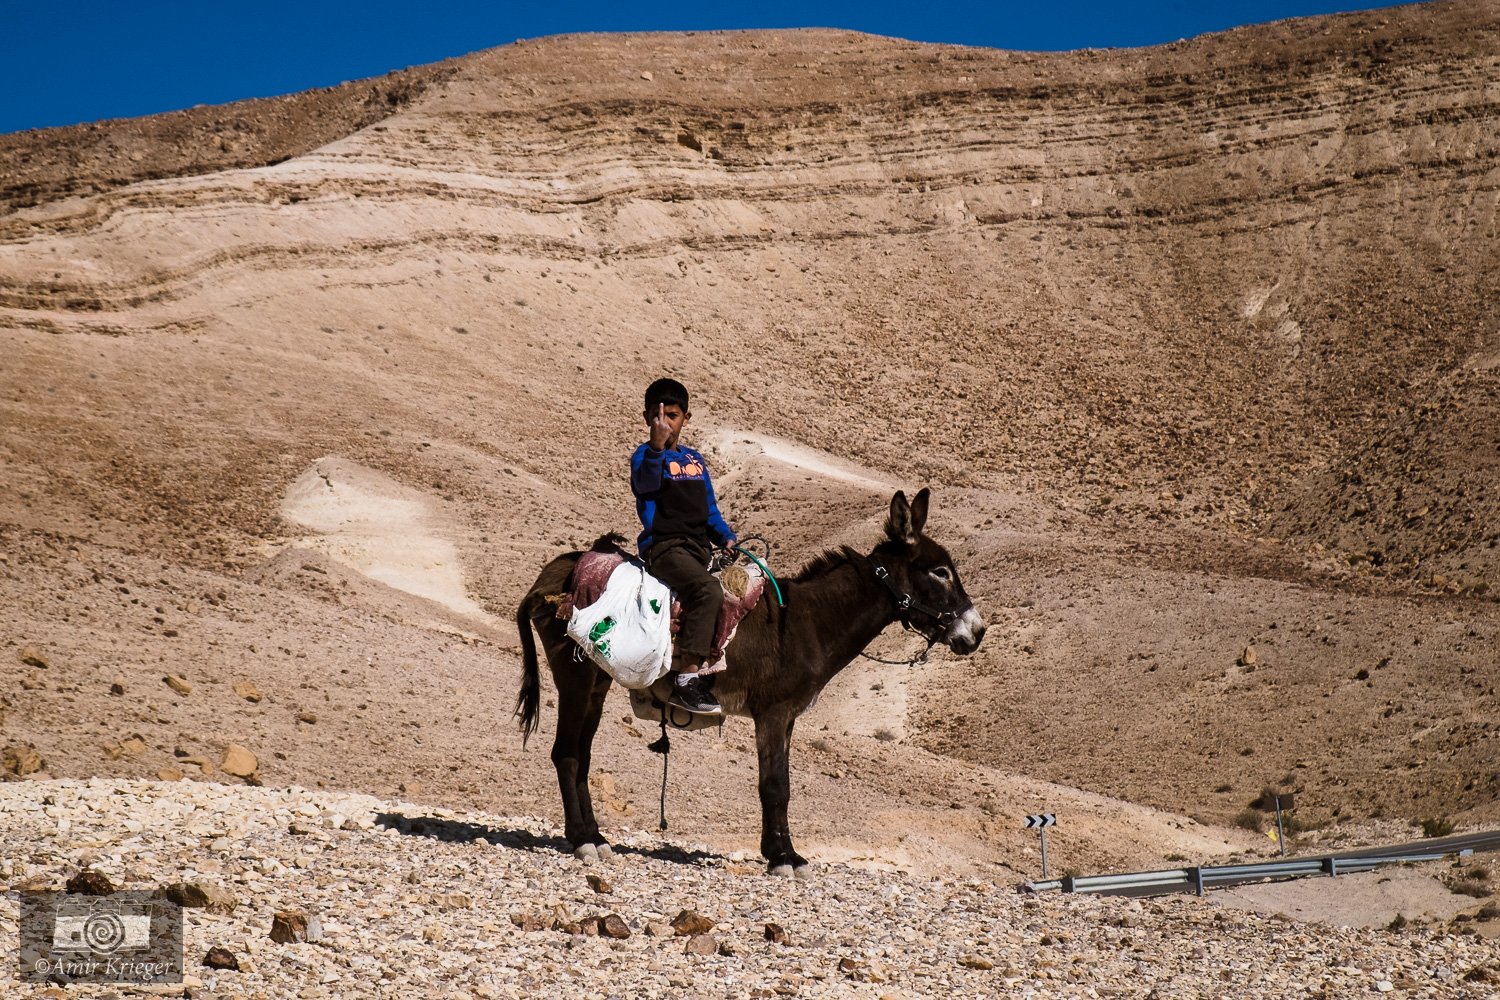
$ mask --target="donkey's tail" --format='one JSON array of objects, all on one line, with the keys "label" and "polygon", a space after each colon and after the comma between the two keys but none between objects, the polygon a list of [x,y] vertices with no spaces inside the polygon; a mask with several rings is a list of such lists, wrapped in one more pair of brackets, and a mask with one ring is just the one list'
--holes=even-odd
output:
[{"label": "donkey's tail", "polygon": [[545,597],[534,589],[522,601],[516,613],[522,652],[523,676],[513,716],[518,720],[523,739],[523,749],[538,727],[541,691],[538,656],[532,623],[533,612],[545,603]]}]

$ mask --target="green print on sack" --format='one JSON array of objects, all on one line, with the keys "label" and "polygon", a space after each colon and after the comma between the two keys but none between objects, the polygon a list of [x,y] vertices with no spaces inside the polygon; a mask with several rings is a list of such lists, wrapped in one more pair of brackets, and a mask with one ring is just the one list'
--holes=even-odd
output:
[{"label": "green print on sack", "polygon": [[609,632],[616,624],[616,620],[611,616],[606,616],[598,621],[591,629],[588,636],[589,640],[597,645],[599,640]]},{"label": "green print on sack", "polygon": [[600,641],[594,643],[594,647],[599,654],[607,659],[610,657],[610,645],[608,640]]},{"label": "green print on sack", "polygon": [[653,614],[660,614],[661,610],[661,606],[659,600],[655,599],[650,599],[649,602]]}]

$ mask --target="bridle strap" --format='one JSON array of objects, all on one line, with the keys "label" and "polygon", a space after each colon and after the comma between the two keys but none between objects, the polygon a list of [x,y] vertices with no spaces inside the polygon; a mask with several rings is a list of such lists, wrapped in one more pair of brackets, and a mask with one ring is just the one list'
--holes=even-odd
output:
[{"label": "bridle strap", "polygon": [[[938,611],[917,601],[908,593],[903,592],[896,587],[885,567],[869,558],[877,578],[884,584],[895,600],[900,613],[899,618],[904,628],[921,633],[926,637],[926,633],[912,625],[910,618],[912,612],[918,612],[931,618],[940,626],[950,626],[957,618],[956,612],[948,611]],[[932,639],[929,643],[934,643],[938,640]]]}]

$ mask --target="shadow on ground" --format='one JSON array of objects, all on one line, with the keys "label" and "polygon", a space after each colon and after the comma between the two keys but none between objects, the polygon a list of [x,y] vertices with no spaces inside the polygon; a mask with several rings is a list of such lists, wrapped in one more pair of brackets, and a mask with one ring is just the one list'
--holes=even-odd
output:
[{"label": "shadow on ground", "polygon": [[[482,839],[488,843],[517,850],[536,851],[554,851],[565,854],[572,854],[572,845],[562,837],[537,835],[525,830],[488,825],[431,816],[413,816],[388,812],[376,814],[376,825],[410,836],[419,836],[447,842],[468,843]],[[632,855],[683,865],[717,865],[728,859],[707,851],[685,849],[674,845],[666,844],[647,849],[611,844],[616,855]]]}]

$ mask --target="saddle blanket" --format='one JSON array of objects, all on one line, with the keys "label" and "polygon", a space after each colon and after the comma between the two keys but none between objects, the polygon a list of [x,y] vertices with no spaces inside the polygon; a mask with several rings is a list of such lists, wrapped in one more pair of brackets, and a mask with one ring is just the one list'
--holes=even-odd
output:
[{"label": "saddle blanket", "polygon": [[[576,612],[583,612],[601,602],[618,603],[626,597],[618,590],[629,589],[632,596],[649,602],[642,612],[644,619],[651,619],[649,591],[653,585],[665,592],[665,586],[647,574],[638,560],[629,556],[607,535],[581,556],[573,572],[569,591],[558,605],[557,617],[572,622]],[[765,585],[765,576],[753,565],[740,568],[748,578],[741,597],[727,588],[715,629],[715,644],[710,663],[700,672],[705,675],[723,671],[726,666],[724,653],[741,620],[757,605]],[[669,636],[678,630],[681,605],[673,598],[670,602],[670,617],[662,616],[669,631],[666,644],[666,663],[647,681],[640,670],[631,678],[615,677],[628,687],[645,687],[663,675],[670,664]],[[609,665],[601,663],[604,668],[614,674]],[[624,572],[617,572],[622,566],[631,568]]]}]

